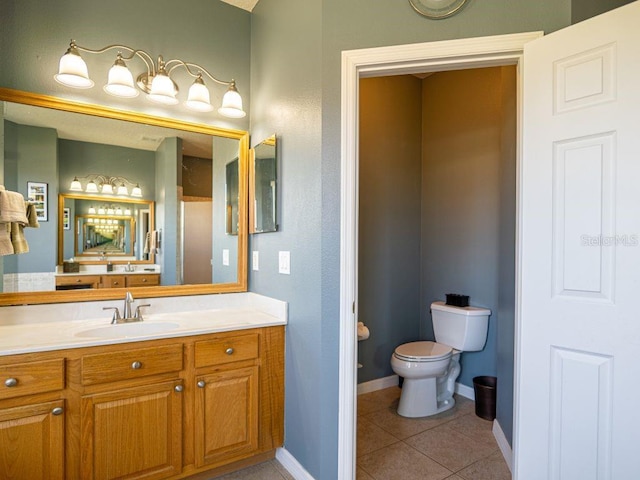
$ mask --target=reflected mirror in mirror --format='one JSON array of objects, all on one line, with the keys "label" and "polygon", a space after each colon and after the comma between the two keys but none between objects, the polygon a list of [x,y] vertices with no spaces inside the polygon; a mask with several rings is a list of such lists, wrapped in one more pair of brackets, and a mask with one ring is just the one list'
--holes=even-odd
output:
[{"label": "reflected mirror in mirror", "polygon": [[277,231],[277,146],[276,135],[274,134],[256,146],[252,151],[252,159],[250,167],[250,233],[264,233]]},{"label": "reflected mirror in mirror", "polygon": [[[19,98],[18,102],[0,102],[0,112],[4,130],[4,147],[0,152],[0,184],[27,197],[27,181],[48,183],[49,218],[36,229],[25,232],[30,248],[29,254],[0,256],[0,304],[72,301],[76,299],[71,292],[55,292],[56,278],[63,274],[62,263],[71,259],[80,264],[80,272],[107,274],[107,263],[115,264],[115,272],[128,264],[139,273],[152,270],[161,274],[160,287],[142,287],[146,296],[246,291],[246,229],[242,226],[247,217],[246,187],[242,179],[247,178],[248,134],[242,132],[78,104],[5,89],[0,89],[0,99]],[[123,177],[142,188],[141,198],[131,198],[131,185],[127,194],[118,195],[117,186],[111,194],[86,192],[88,179],[95,175],[106,178]],[[237,162],[235,215],[236,235],[229,237],[226,228],[227,165],[233,160]],[[81,300],[113,298],[104,287],[94,292],[84,292]],[[76,176],[82,183],[82,192],[70,186]],[[206,271],[191,275],[196,266],[207,265]],[[156,241],[151,252],[148,243],[150,234]],[[34,292],[41,295],[15,295],[23,292]],[[193,209],[188,206],[197,204],[206,208]]]},{"label": "reflected mirror in mirror", "polygon": [[58,234],[63,240],[62,259],[58,258],[58,265],[65,259],[84,260],[121,260],[153,263],[154,255],[149,235],[154,229],[153,215],[154,209],[154,201],[130,200],[105,201],[104,197],[64,194],[60,197],[61,206],[69,213],[69,217],[74,219],[73,228],[65,228],[65,224],[60,225]]}]

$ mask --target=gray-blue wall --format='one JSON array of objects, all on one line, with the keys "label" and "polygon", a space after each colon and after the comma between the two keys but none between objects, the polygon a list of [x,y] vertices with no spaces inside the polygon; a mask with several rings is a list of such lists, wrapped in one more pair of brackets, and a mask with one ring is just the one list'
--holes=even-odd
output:
[{"label": "gray-blue wall", "polygon": [[178,181],[178,174],[181,170],[182,160],[182,139],[175,137],[164,139],[155,153],[156,161],[156,200],[155,227],[160,236],[160,247],[155,259],[155,263],[161,265],[161,285],[172,285],[181,284],[181,270],[179,262],[180,241],[179,224]]},{"label": "gray-blue wall", "polygon": [[362,366],[358,371],[358,383],[391,375],[390,358],[395,348],[402,343],[419,340],[421,297],[421,250],[422,138],[422,82],[418,77],[406,75],[364,79],[360,80],[359,168],[358,297],[358,320],[366,324],[371,334],[370,339],[358,343],[358,359]]},{"label": "gray-blue wall", "polygon": [[4,171],[6,188],[23,194],[24,198],[28,199],[27,182],[45,183],[48,185],[47,196],[48,203],[47,210],[48,220],[39,222],[40,228],[25,228],[24,234],[29,246],[29,252],[17,255],[4,256],[4,273],[18,273],[53,272],[57,263],[57,245],[56,241],[58,224],[57,205],[58,183],[58,163],[57,132],[52,129],[20,125],[5,121],[6,141],[4,155]]}]

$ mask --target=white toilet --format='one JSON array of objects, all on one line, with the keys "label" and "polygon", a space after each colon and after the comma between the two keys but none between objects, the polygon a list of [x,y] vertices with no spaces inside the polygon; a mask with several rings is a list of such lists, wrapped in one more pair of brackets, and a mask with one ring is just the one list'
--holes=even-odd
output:
[{"label": "white toilet", "polygon": [[453,396],[456,380],[460,372],[459,356],[461,351],[481,351],[486,343],[490,310],[476,307],[455,307],[440,301],[431,304],[433,326],[436,342],[426,341],[410,342],[397,347],[391,359],[392,370],[398,375],[404,378],[398,410],[398,414],[405,417],[421,417],[434,415],[452,408],[455,403]]}]

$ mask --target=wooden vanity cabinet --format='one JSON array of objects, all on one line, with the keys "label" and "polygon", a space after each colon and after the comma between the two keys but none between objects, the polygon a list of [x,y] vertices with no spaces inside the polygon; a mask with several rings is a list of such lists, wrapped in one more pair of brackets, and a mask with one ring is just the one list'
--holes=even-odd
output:
[{"label": "wooden vanity cabinet", "polygon": [[65,402],[63,392],[65,382],[64,359],[57,357],[38,360],[36,356],[0,357],[0,439],[0,478],[8,480],[61,479],[65,478]]},{"label": "wooden vanity cabinet", "polygon": [[284,327],[276,326],[229,332],[0,357],[0,380],[17,379],[17,384],[10,387],[0,384],[0,478],[4,480],[68,479],[179,479],[205,473],[211,477],[272,458],[283,441],[284,377]]}]

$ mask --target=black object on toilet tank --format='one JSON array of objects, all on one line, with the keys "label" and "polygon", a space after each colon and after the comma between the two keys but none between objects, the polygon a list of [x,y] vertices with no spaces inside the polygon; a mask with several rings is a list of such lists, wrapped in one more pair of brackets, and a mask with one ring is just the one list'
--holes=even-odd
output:
[{"label": "black object on toilet tank", "polygon": [[469,295],[456,294],[450,293],[452,294],[446,294],[446,305],[461,307],[465,307],[469,306]]}]

